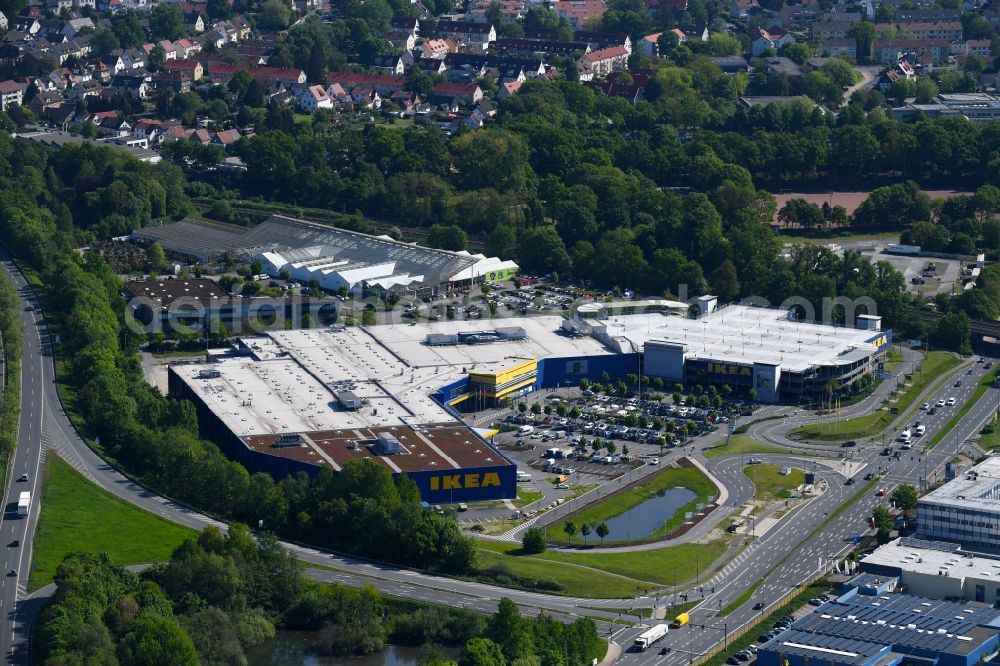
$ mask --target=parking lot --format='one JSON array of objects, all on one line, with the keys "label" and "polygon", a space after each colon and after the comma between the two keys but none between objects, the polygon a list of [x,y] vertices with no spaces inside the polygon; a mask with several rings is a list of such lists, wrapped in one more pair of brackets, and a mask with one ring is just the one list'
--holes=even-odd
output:
[{"label": "parking lot", "polygon": [[[495,422],[506,430],[495,437],[493,442],[518,465],[518,471],[531,474],[531,480],[519,483],[524,489],[542,491],[543,499],[525,507],[519,517],[530,517],[536,511],[577,493],[581,488],[612,483],[627,483],[654,471],[661,457],[693,444],[694,439],[750,409],[736,401],[717,408],[675,405],[671,397],[660,394],[628,397],[598,395],[589,390],[563,389],[543,392],[522,398],[526,407],[522,413],[517,403]],[[511,509],[473,509],[461,517],[464,523],[511,517]]]}]

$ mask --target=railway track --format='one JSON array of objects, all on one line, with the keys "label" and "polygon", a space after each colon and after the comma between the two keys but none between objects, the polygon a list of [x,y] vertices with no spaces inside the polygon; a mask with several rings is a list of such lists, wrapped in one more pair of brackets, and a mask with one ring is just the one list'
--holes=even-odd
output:
[{"label": "railway track", "polygon": [[[1000,339],[1000,321],[973,320],[970,324],[970,330],[973,335],[993,337]],[[922,310],[911,310],[911,313],[915,315],[923,322],[929,325],[933,325],[940,321],[944,315],[938,312]]]}]

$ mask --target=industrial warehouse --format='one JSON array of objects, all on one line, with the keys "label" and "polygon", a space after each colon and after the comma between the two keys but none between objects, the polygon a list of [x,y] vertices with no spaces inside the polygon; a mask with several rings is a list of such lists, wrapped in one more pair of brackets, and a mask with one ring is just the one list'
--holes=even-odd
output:
[{"label": "industrial warehouse", "polygon": [[249,262],[259,260],[268,276],[277,277],[286,271],[293,279],[306,283],[316,280],[321,288],[333,292],[344,289],[358,295],[389,291],[416,296],[432,295],[448,285],[505,280],[516,274],[518,267],[515,262],[462,251],[456,252],[436,249],[398,241],[388,236],[376,236],[276,215],[251,228],[242,227],[205,220],[187,219],[173,223],[136,229],[129,237],[133,240],[160,244],[165,251],[194,259],[205,265],[226,256]]},{"label": "industrial warehouse", "polygon": [[490,435],[463,424],[460,413],[506,405],[526,394],[542,388],[578,385],[581,379],[616,381],[632,374],[728,385],[737,390],[757,389],[759,400],[772,402],[784,397],[798,398],[802,390],[819,391],[831,377],[847,383],[863,373],[874,372],[891,340],[891,332],[826,326],[790,321],[785,311],[733,306],[716,310],[696,320],[664,313],[609,315],[603,320],[546,316],[490,320],[455,320],[423,325],[337,326],[308,330],[272,331],[261,337],[240,339],[232,351],[211,363],[171,366],[169,380],[171,395],[195,402],[203,431],[252,471],[265,471],[279,478],[302,471],[313,474],[325,466],[337,472],[348,459],[371,458],[397,474],[406,473],[415,480],[426,502],[448,502],[509,498],[515,496],[515,466],[485,440]]}]

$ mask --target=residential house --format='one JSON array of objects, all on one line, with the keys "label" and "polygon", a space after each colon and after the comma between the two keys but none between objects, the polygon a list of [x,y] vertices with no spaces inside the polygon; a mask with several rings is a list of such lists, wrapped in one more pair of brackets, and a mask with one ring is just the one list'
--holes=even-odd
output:
[{"label": "residential house", "polygon": [[894,65],[905,55],[912,53],[922,62],[928,61],[932,64],[940,64],[946,61],[950,52],[950,43],[946,40],[926,40],[905,39],[901,40],[876,40],[873,44],[874,59],[876,63],[886,65]]},{"label": "residential house", "polygon": [[761,11],[757,0],[733,0],[730,4],[730,17],[737,19],[746,19],[751,13],[755,13]]},{"label": "residential house", "polygon": [[811,37],[818,42],[830,40],[842,40],[850,37],[850,34],[856,23],[855,21],[843,20],[833,20],[829,21],[818,21],[811,26]]},{"label": "residential house", "polygon": [[391,28],[395,31],[412,33],[415,36],[419,36],[420,32],[420,20],[417,18],[394,16],[391,21]]},{"label": "residential house", "polygon": [[175,60],[165,61],[163,69],[166,72],[182,72],[188,75],[192,81],[199,81],[205,76],[205,70],[203,65],[198,59],[186,59],[184,60]]},{"label": "residential house", "polygon": [[569,56],[577,52],[586,54],[592,50],[587,42],[523,39],[497,39],[496,47],[499,52],[505,54],[542,54],[550,56]]},{"label": "residential house", "polygon": [[900,60],[896,65],[888,68],[882,72],[877,82],[877,87],[882,93],[886,93],[898,80],[915,80],[917,76],[914,69],[910,63],[905,60]]},{"label": "residential house", "polygon": [[775,52],[779,51],[782,46],[789,43],[794,43],[794,37],[780,28],[773,26],[766,30],[756,25],[751,31],[751,55],[757,58],[770,49]]},{"label": "residential house", "polygon": [[108,68],[109,77],[114,76],[126,70],[126,66],[120,53],[117,54],[113,52],[103,58],[102,61]]},{"label": "residential house", "polygon": [[281,68],[265,66],[249,66],[241,64],[233,65],[220,62],[213,62],[207,66],[207,74],[215,84],[226,85],[238,71],[247,71],[253,78],[258,80],[265,88],[272,89],[289,88],[297,84],[305,84],[306,76],[303,70]]},{"label": "residential house", "polygon": [[422,59],[444,59],[448,54],[457,52],[456,46],[443,39],[428,39],[420,46]]},{"label": "residential house", "polygon": [[857,52],[857,47],[855,38],[849,37],[850,38],[838,39],[821,40],[818,45],[818,52],[829,57],[848,56],[855,59]]},{"label": "residential house", "polygon": [[202,50],[200,43],[193,40],[182,38],[174,42],[174,46],[176,51],[176,59],[181,60],[188,59]]},{"label": "residential house", "polygon": [[361,109],[369,109],[376,110],[381,108],[381,96],[378,91],[373,88],[367,87],[356,87],[351,90],[350,95],[356,108]]},{"label": "residential house", "polygon": [[205,32],[205,23],[204,16],[199,12],[189,12],[184,14],[184,27],[188,30],[199,34]]},{"label": "residential house", "polygon": [[231,129],[218,132],[212,137],[211,144],[220,146],[228,150],[230,149],[240,140],[241,136],[240,132],[236,129]]},{"label": "residential house", "polygon": [[915,39],[926,40],[936,40],[941,39],[951,41],[961,39],[963,35],[963,28],[961,22],[955,21],[953,22],[914,22],[905,24],[900,24],[900,28],[911,33]]},{"label": "residential house", "polygon": [[85,18],[71,19],[65,24],[61,32],[65,36],[70,39],[74,38],[78,35],[80,31],[86,29],[95,30],[96,26],[90,18],[84,17]]},{"label": "residential house", "polygon": [[212,139],[211,133],[207,130],[203,128],[193,130],[188,136],[188,140],[198,142],[204,145],[208,145],[211,143]]},{"label": "residential house", "polygon": [[416,93],[409,91],[399,91],[388,97],[388,100],[397,105],[402,112],[411,113],[417,110],[421,102],[420,98]]},{"label": "residential house", "polygon": [[710,58],[725,74],[734,74],[740,72],[749,72],[750,68],[748,61],[743,56],[719,56]]},{"label": "residential house", "polygon": [[234,29],[236,41],[241,42],[245,41],[252,36],[252,27],[245,17],[241,15],[237,15],[229,20],[230,26]]},{"label": "residential house", "polygon": [[470,105],[478,102],[483,98],[484,94],[481,88],[476,83],[465,84],[442,82],[436,84],[432,90],[432,94],[437,97],[450,98],[458,102]]},{"label": "residential house", "polygon": [[165,61],[173,61],[178,59],[177,48],[174,43],[168,40],[163,40],[157,43],[163,49]]},{"label": "residential house", "polygon": [[149,87],[145,75],[125,74],[124,73],[113,76],[109,85],[109,89],[120,94],[129,96],[139,99],[145,99],[149,94]]},{"label": "residential house", "polygon": [[477,23],[461,21],[442,20],[437,23],[437,31],[440,37],[454,37],[464,42],[469,50],[473,52],[483,52],[488,50],[490,45],[497,40],[496,30],[491,23]]},{"label": "residential house", "polygon": [[405,69],[402,58],[398,55],[388,55],[386,56],[379,56],[374,59],[372,63],[372,69],[381,74],[400,75],[405,74]]},{"label": "residential house", "polygon": [[574,29],[581,29],[598,17],[602,16],[607,9],[606,3],[602,0],[558,0],[553,3],[553,8],[561,19],[565,19]]},{"label": "residential house", "polygon": [[574,31],[572,41],[579,42],[585,42],[589,44],[591,50],[599,50],[616,46],[624,46],[629,53],[632,54],[632,43],[630,37],[625,33],[613,33],[584,30],[578,29]]},{"label": "residential house", "polygon": [[498,91],[496,97],[497,101],[501,101],[507,97],[516,94],[522,85],[522,81],[510,81],[499,84]]},{"label": "residential house", "polygon": [[979,39],[977,40],[956,40],[951,43],[949,52],[951,55],[964,57],[972,54],[986,58],[991,57],[991,40],[987,39]]},{"label": "residential house", "polygon": [[469,5],[466,19],[478,23],[490,22],[493,12],[498,12],[500,17],[510,22],[521,22],[528,10],[528,2],[524,0],[472,0]]},{"label": "residential house", "polygon": [[582,69],[581,74],[581,80],[589,80],[604,77],[613,72],[627,69],[629,54],[623,45],[591,52],[584,55],[578,62],[578,68]]},{"label": "residential house", "polygon": [[42,25],[37,18],[31,17],[18,16],[10,22],[10,31],[16,33],[25,33],[33,36],[41,31]]},{"label": "residential house", "polygon": [[75,84],[70,90],[68,97],[70,101],[84,100],[88,98],[100,96],[103,87],[99,81],[92,79]]},{"label": "residential house", "polygon": [[342,85],[338,83],[332,83],[327,86],[326,91],[328,95],[336,106],[343,107],[353,104],[353,101]]},{"label": "residential house", "polygon": [[423,59],[415,61],[414,66],[422,72],[431,75],[439,75],[444,73],[447,68],[443,59]]},{"label": "residential house", "polygon": [[135,122],[132,128],[132,135],[137,138],[145,139],[150,143],[155,143],[162,133],[162,121],[158,119],[148,118],[144,118]]},{"label": "residential house", "polygon": [[0,12],[0,31],[7,31],[9,25],[8,20],[6,16],[3,12]]},{"label": "residential house", "polygon": [[123,52],[121,56],[123,64],[126,70],[134,70],[147,67],[148,61],[148,55],[140,49],[128,49]]},{"label": "residential house", "polygon": [[323,86],[316,85],[301,88],[298,97],[299,109],[310,114],[320,108],[333,109],[333,101],[327,94]]},{"label": "residential house", "polygon": [[659,49],[658,47],[659,39],[662,34],[661,32],[657,32],[643,37],[639,40],[639,49],[641,54],[650,57],[659,57]]},{"label": "residential house", "polygon": [[903,25],[911,23],[934,22],[955,22],[960,21],[962,13],[960,9],[945,9],[897,8],[894,13],[893,20],[899,25]]},{"label": "residential house", "polygon": [[609,97],[621,97],[636,105],[642,98],[643,87],[635,82],[630,84],[614,82],[610,80],[595,80],[584,83],[589,87],[603,92]]},{"label": "residential house", "polygon": [[449,73],[454,70],[460,70],[470,73],[475,78],[479,78],[488,70],[494,69],[501,72],[509,72],[513,70],[522,70],[528,79],[544,75],[546,71],[543,61],[539,59],[513,57],[509,56],[497,56],[485,54],[453,53],[445,56],[445,63],[448,68]]},{"label": "residential house", "polygon": [[826,13],[820,5],[819,0],[803,0],[803,2],[793,5],[786,5],[781,8],[778,13],[778,20],[782,26],[803,25],[809,25],[823,17]]},{"label": "residential house", "polygon": [[384,39],[388,40],[397,51],[414,49],[416,43],[416,39],[414,35],[410,33],[391,31],[383,36]]},{"label": "residential house", "polygon": [[405,89],[407,79],[403,76],[398,76],[378,74],[347,72],[332,72],[327,75],[327,84],[339,84],[346,90],[350,91],[357,87],[368,87],[374,89],[382,95],[389,96],[394,93]]},{"label": "residential house", "polygon": [[43,90],[36,94],[27,105],[37,114],[43,114],[52,109],[59,108],[64,104],[65,100],[62,95],[54,91]]},{"label": "residential house", "polygon": [[21,84],[11,80],[0,82],[0,109],[5,111],[12,106],[21,106],[23,99],[23,89]]},{"label": "residential house", "polygon": [[786,57],[767,57],[765,65],[766,71],[772,74],[785,76],[789,83],[794,86],[800,81],[803,73],[802,69],[797,63]]},{"label": "residential house", "polygon": [[164,70],[157,73],[153,78],[153,84],[158,89],[171,89],[179,93],[186,93],[191,91],[194,81],[193,77],[185,71],[177,70]]}]

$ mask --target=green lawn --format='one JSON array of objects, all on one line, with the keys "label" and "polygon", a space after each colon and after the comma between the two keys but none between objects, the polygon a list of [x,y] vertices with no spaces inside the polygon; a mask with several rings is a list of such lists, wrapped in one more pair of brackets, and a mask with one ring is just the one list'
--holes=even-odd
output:
[{"label": "green lawn", "polygon": [[725,552],[727,541],[721,539],[701,544],[685,544],[652,550],[616,553],[590,553],[583,551],[549,550],[541,554],[527,556],[519,555],[520,544],[493,542],[478,542],[481,568],[502,563],[514,574],[562,583],[566,595],[596,598],[616,598],[629,597],[660,586],[669,586],[696,579],[696,573],[702,574]]},{"label": "green lawn", "polygon": [[758,581],[749,587],[737,598],[722,609],[720,615],[727,615],[741,606],[749,600],[756,590],[760,583],[760,581]]},{"label": "green lawn", "polygon": [[980,447],[989,452],[1000,447],[1000,429],[994,427],[993,432],[982,435],[979,443]]},{"label": "green lawn", "polygon": [[759,464],[745,466],[742,471],[753,483],[755,487],[755,498],[765,502],[787,499],[795,489],[804,483],[804,471],[793,467],[788,475],[783,476],[779,473],[782,465],[772,464]]},{"label": "green lawn", "polygon": [[734,455],[760,453],[788,453],[788,450],[760,442],[745,434],[736,434],[731,437],[729,442],[725,444],[705,450],[704,453],[707,458],[713,458],[730,455]]},{"label": "green lawn", "polygon": [[42,493],[41,514],[34,542],[34,555],[29,580],[29,589],[34,590],[51,582],[57,567],[67,553],[77,551],[107,552],[113,560],[129,564],[167,560],[176,546],[197,533],[140,509],[114,496],[88,481],[67,463],[53,455],[48,458]]},{"label": "green lawn", "polygon": [[949,352],[931,352],[922,363],[922,371],[913,375],[912,383],[898,394],[894,405],[899,413],[893,414],[887,409],[882,409],[870,414],[838,421],[834,420],[826,422],[800,426],[793,431],[793,435],[805,439],[819,441],[838,441],[871,437],[883,431],[901,414],[907,411],[921,393],[929,387],[945,381],[942,376],[960,364],[961,360],[955,355]]},{"label": "green lawn", "polygon": [[958,411],[938,433],[937,432],[927,445],[928,451],[934,448],[959,422],[968,412],[982,397],[986,392],[994,383],[999,371],[985,374],[969,400],[962,405]]},{"label": "green lawn", "polygon": [[[583,524],[596,525],[613,518],[671,488],[680,487],[692,490],[696,496],[692,501],[677,510],[674,515],[649,536],[650,538],[665,536],[682,525],[685,512],[694,511],[697,503],[706,503],[709,496],[718,496],[718,489],[702,472],[695,468],[672,468],[668,467],[650,476],[629,488],[593,504],[574,514],[570,518],[578,527]],[[551,541],[566,542],[565,534],[560,531],[562,523],[548,533]],[[581,538],[578,534],[574,539],[574,543],[578,543]]]},{"label": "green lawn", "polygon": [[516,507],[520,508],[541,500],[544,496],[543,492],[536,490],[529,490],[521,486],[518,486],[517,491],[517,498],[512,502]]}]

